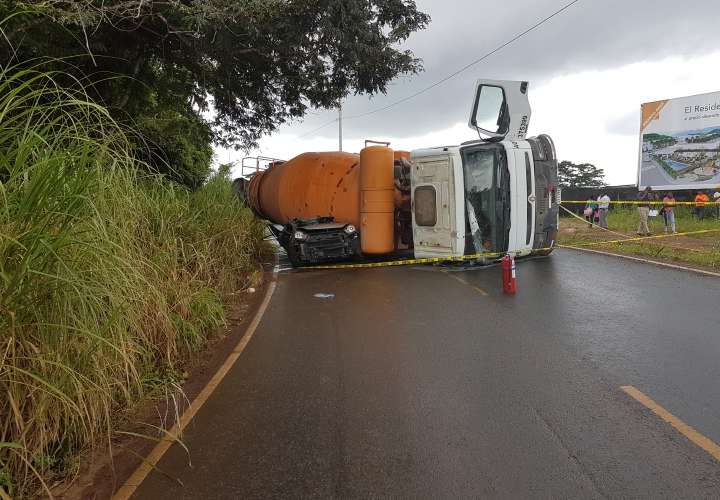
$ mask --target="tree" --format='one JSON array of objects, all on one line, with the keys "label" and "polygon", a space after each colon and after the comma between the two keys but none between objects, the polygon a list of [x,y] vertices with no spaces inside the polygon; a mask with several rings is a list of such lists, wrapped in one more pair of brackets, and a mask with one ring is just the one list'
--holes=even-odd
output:
[{"label": "tree", "polygon": [[589,163],[576,164],[569,161],[561,161],[558,166],[558,170],[559,184],[563,187],[575,188],[578,187],[600,187],[605,186],[604,177],[605,175],[603,170]]},{"label": "tree", "polygon": [[[373,94],[386,91],[388,83],[400,75],[420,71],[420,64],[410,51],[398,49],[398,44],[429,23],[429,16],[417,10],[413,0],[40,0],[32,1],[10,0],[0,4],[0,20],[12,15],[2,26],[4,42],[0,47],[2,61],[37,63],[37,57],[48,56],[56,58],[46,64],[67,71],[87,85],[92,93],[111,109],[115,117],[126,123],[147,127],[151,120],[173,116],[186,123],[179,128],[204,128],[211,141],[227,147],[251,148],[262,135],[273,132],[279,125],[303,116],[310,107],[331,108],[349,94]],[[167,125],[149,128],[160,148],[170,148],[176,138],[167,136],[177,128]],[[188,149],[179,155],[208,165],[204,153]]]},{"label": "tree", "polygon": [[148,164],[153,166],[156,171],[163,174],[169,179],[194,189],[199,188],[210,173],[213,151],[211,146],[212,134],[206,123],[198,116],[191,114],[183,114],[170,109],[156,111],[153,115],[140,117],[136,124],[142,144],[138,149],[138,157]]}]

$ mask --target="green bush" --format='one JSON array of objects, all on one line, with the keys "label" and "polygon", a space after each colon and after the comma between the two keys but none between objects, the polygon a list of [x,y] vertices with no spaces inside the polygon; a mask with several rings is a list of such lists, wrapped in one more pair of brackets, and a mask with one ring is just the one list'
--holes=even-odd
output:
[{"label": "green bush", "polygon": [[203,185],[210,172],[213,153],[211,145],[212,139],[212,132],[208,124],[199,117],[191,114],[183,114],[173,110],[165,110],[142,116],[136,125],[139,134],[136,138],[138,157],[155,172],[161,173],[171,180],[185,186],[196,189]]},{"label": "green bush", "polygon": [[138,166],[125,133],[114,123],[105,109],[88,101],[81,88],[67,91],[54,83],[54,75],[25,70],[0,68],[0,487],[13,496],[33,495],[38,484],[66,473],[77,451],[112,432],[117,410],[126,408],[172,376],[180,359],[199,347],[224,320],[223,300],[247,281],[263,249],[263,228],[232,194],[229,178],[219,173],[194,193]]}]

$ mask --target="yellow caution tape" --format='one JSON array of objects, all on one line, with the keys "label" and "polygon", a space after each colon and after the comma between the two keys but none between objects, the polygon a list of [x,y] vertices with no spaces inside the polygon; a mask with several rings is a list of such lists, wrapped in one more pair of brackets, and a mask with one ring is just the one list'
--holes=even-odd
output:
[{"label": "yellow caution tape", "polygon": [[[309,266],[305,269],[348,269],[371,268],[410,265],[449,262],[460,262],[470,260],[474,260],[482,258],[494,258],[501,257],[508,254],[507,252],[499,252],[491,253],[480,253],[457,256],[437,257],[395,260],[379,262],[351,264],[339,264],[317,265]],[[550,250],[549,247],[544,249],[535,249],[534,251]]]},{"label": "yellow caution tape", "polygon": [[[592,222],[589,222],[590,224],[593,227],[598,228],[606,232],[617,235],[623,237],[629,237],[624,234],[617,232],[601,226]],[[561,206],[559,207],[571,216],[583,222],[584,224],[588,222],[587,220],[574,213],[570,210],[565,207]]]},{"label": "yellow caution tape", "polygon": [[[593,223],[590,223],[592,227],[605,231],[609,233],[614,234],[623,238],[622,242],[623,241],[632,240],[633,237],[622,233],[616,232]],[[583,222],[583,224],[587,224],[589,222],[584,219],[566,208],[561,206],[560,208],[566,212],[571,216]],[[701,250],[697,249],[692,249],[683,247],[673,246],[673,248],[680,249],[684,250],[705,253]],[[671,236],[677,236],[677,233],[675,233]],[[669,238],[670,234],[667,235]],[[566,247],[569,248],[574,248],[572,247]]]},{"label": "yellow caution tape", "polygon": [[[315,265],[306,267],[303,269],[356,269],[401,266],[423,264],[451,262],[460,262],[464,261],[490,258],[493,259],[507,255],[514,256],[512,252],[497,252],[491,253],[478,253],[460,256],[455,256],[424,258],[405,259],[368,263],[346,264],[337,264]],[[548,247],[533,249],[531,255],[543,252],[551,251],[555,248],[573,248],[605,245],[606,244],[617,244],[654,239],[658,239],[681,236],[687,236],[711,233],[716,232],[720,232],[720,229],[712,229],[650,236],[628,237],[624,239],[608,240],[596,242],[580,243],[569,245],[564,245],[558,244],[552,247]]]},{"label": "yellow caution tape", "polygon": [[[594,200],[590,202],[587,200],[562,200],[560,204],[586,204],[590,203],[595,204],[601,204],[638,205],[664,205],[665,203],[661,200],[640,201],[636,200],[624,200],[601,202]],[[720,205],[720,201],[717,202],[713,201],[704,202],[686,201],[687,202],[677,201],[666,205],[670,207],[678,205],[684,205],[707,206]]]},{"label": "yellow caution tape", "polygon": [[[572,245],[576,247],[593,246],[608,244],[622,243],[645,240],[666,238],[671,237],[695,235],[711,233],[716,232],[720,232],[720,228],[716,229],[702,230],[686,232],[648,236],[629,237],[624,239],[613,240],[609,240],[597,242],[581,243]],[[564,247],[566,245],[557,245],[560,247]]]}]

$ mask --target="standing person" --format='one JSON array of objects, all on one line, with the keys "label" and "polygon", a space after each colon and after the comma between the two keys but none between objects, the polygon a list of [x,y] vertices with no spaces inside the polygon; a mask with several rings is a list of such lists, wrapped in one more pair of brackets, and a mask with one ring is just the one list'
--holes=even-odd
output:
[{"label": "standing person", "polygon": [[670,227],[673,234],[676,234],[676,223],[674,209],[676,202],[672,192],[667,192],[663,200],[663,211],[665,223],[665,227],[664,230],[667,234]]},{"label": "standing person", "polygon": [[708,201],[709,203],[709,198],[707,194],[702,191],[698,191],[698,192],[695,198],[695,206],[696,216],[698,220],[703,220],[705,213],[705,206]]},{"label": "standing person", "polygon": [[716,203],[715,208],[716,215],[720,220],[720,187],[719,185],[713,195],[713,201]]},{"label": "standing person", "polygon": [[598,203],[591,197],[589,197],[586,203],[586,206],[583,212],[584,215],[589,224],[589,227],[592,227],[594,220],[596,216],[598,207]]},{"label": "standing person", "polygon": [[610,198],[607,193],[608,192],[603,191],[598,199],[599,223],[600,227],[607,229],[608,227],[607,219],[609,210],[610,202]]},{"label": "standing person", "polygon": [[651,234],[648,227],[648,215],[650,208],[650,202],[653,198],[653,194],[650,186],[647,186],[644,191],[640,192],[638,196],[638,200],[640,203],[638,204],[639,224],[637,234],[640,235],[649,235]]}]

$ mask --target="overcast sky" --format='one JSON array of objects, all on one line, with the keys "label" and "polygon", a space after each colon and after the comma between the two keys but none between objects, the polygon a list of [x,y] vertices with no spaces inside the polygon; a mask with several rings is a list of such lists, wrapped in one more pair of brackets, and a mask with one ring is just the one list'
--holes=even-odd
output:
[{"label": "overcast sky", "polygon": [[[426,93],[383,112],[361,118],[344,120],[344,150],[358,152],[365,138],[390,141],[396,150],[454,144],[477,137],[467,124],[474,83],[479,78],[531,81],[529,95],[533,112],[529,134],[547,133],[554,138],[560,160],[594,163],[605,170],[609,184],[634,183],[636,178],[640,104],[649,101],[720,90],[720,17],[715,0],[580,0],[577,4],[493,56]],[[429,28],[412,36],[406,45],[423,61],[425,71],[416,76],[401,78],[390,84],[388,94],[373,97],[351,96],[344,104],[344,115],[348,117],[376,109],[413,93],[470,63],[566,4],[571,0],[506,0],[502,2],[481,2],[477,0],[417,0],[418,7],[433,17]],[[302,136],[337,116],[337,111],[313,111],[300,121],[282,127],[278,132],[260,141],[260,149],[251,153],[288,159],[305,151],[337,150],[337,122],[303,137]],[[218,149],[217,161],[240,160],[246,153]]]}]

